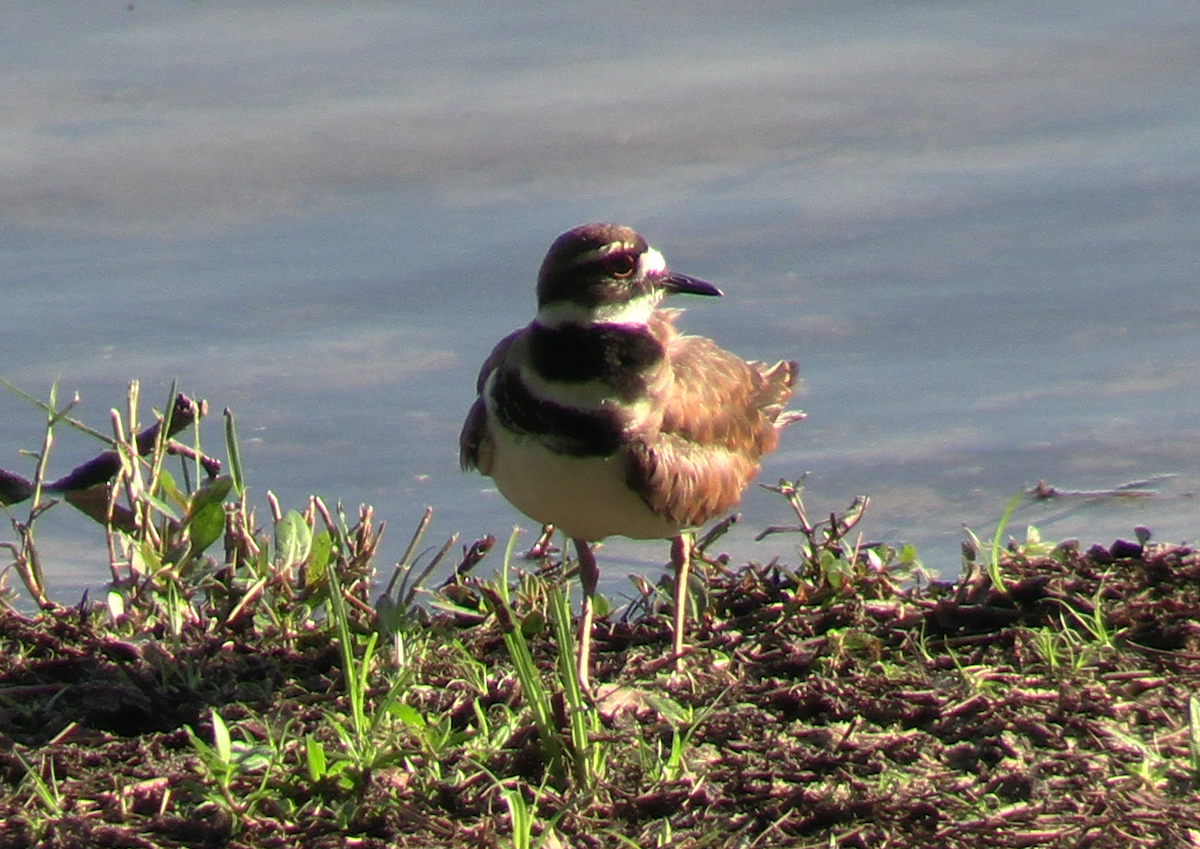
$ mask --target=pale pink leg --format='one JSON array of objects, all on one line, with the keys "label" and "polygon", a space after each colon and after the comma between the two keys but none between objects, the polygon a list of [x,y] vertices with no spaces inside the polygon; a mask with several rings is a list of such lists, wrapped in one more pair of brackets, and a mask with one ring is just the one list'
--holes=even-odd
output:
[{"label": "pale pink leg", "polygon": [[688,586],[692,540],[690,534],[683,534],[672,539],[671,561],[676,577],[676,584],[674,618],[673,651],[676,671],[682,671],[682,655],[684,644],[685,623],[688,604]]},{"label": "pale pink leg", "polygon": [[597,589],[599,570],[587,541],[579,539],[573,540],[579,560],[579,573],[583,596],[578,639],[579,644],[577,668],[577,676],[580,686],[585,693],[590,693],[590,668],[591,640],[594,612],[594,596]]}]

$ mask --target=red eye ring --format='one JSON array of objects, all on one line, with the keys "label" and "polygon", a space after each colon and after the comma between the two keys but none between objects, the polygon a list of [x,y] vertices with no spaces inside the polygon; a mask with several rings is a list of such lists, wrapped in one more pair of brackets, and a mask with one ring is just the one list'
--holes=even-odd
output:
[{"label": "red eye ring", "polygon": [[614,277],[623,279],[632,276],[636,268],[636,262],[634,258],[627,254],[615,254],[605,260],[604,264],[606,271]]}]

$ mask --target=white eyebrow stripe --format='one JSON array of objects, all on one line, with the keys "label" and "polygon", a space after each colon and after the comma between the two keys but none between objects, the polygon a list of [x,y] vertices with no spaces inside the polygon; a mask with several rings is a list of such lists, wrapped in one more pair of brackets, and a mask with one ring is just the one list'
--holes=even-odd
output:
[{"label": "white eyebrow stripe", "polygon": [[630,243],[619,241],[615,241],[578,255],[573,265],[576,266],[584,265],[604,258],[614,253],[622,251],[628,251],[634,249],[635,245]]}]

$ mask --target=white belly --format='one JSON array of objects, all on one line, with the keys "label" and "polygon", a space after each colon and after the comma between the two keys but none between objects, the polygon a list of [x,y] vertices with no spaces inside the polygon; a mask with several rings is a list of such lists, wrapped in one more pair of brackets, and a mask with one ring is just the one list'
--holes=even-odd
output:
[{"label": "white belly", "polygon": [[491,475],[501,493],[518,509],[536,521],[553,524],[572,538],[597,541],[611,535],[620,535],[636,539],[659,539],[675,537],[683,530],[679,525],[654,514],[640,497],[627,487],[625,467],[620,457],[571,457],[550,452],[534,439],[516,436],[492,422],[495,450]]}]

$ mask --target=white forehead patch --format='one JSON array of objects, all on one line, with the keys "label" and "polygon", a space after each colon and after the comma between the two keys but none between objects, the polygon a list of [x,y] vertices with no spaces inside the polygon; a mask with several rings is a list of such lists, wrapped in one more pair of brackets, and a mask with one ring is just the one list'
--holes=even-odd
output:
[{"label": "white forehead patch", "polygon": [[665,260],[661,253],[657,250],[649,247],[639,258],[640,271],[643,276],[659,276],[666,271],[666,265]]}]

